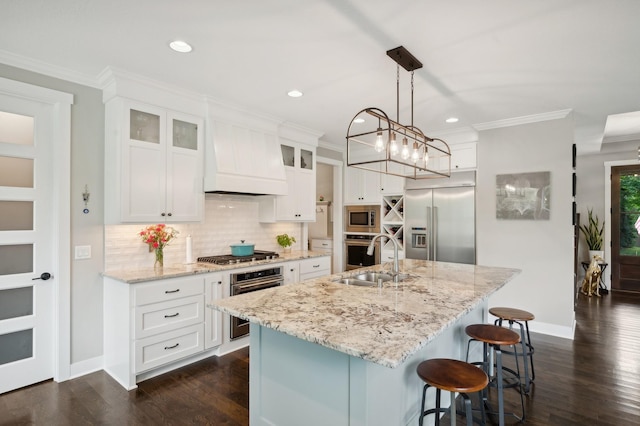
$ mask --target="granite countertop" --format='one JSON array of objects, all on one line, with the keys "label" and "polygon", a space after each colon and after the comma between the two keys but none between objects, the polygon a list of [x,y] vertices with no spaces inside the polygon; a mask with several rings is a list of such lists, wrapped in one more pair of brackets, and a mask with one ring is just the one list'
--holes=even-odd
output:
[{"label": "granite countertop", "polygon": [[[351,275],[352,271],[290,285],[262,290],[210,302],[207,306],[249,321],[368,361],[392,368],[396,367],[508,282],[521,271],[515,269],[415,260],[402,260],[400,264],[402,273],[410,274],[409,278],[395,286],[394,282],[385,282],[382,288],[350,286],[332,281],[341,277]],[[367,270],[382,270],[383,266],[377,265]]]},{"label": "granite countertop", "polygon": [[156,280],[180,277],[198,274],[217,272],[227,270],[248,268],[260,265],[265,265],[325,256],[329,254],[305,250],[293,250],[289,253],[278,253],[279,257],[275,259],[247,262],[228,265],[219,265],[208,263],[178,264],[166,265],[161,268],[122,269],[105,271],[102,276],[111,278],[131,284]]}]

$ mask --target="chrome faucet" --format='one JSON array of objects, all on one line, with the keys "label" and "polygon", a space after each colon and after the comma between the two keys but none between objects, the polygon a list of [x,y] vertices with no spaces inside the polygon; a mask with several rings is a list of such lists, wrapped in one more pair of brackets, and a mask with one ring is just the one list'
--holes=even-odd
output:
[{"label": "chrome faucet", "polygon": [[369,256],[373,255],[375,242],[379,238],[386,238],[393,242],[394,246],[394,258],[392,272],[394,276],[394,281],[398,279],[399,271],[398,254],[399,246],[399,242],[392,236],[380,233],[374,236],[371,241],[366,252]]}]

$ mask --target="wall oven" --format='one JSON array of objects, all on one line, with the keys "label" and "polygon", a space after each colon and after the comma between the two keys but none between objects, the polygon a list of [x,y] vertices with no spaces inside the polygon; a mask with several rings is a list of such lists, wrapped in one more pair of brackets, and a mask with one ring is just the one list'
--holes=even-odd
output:
[{"label": "wall oven", "polygon": [[345,211],[346,232],[380,233],[380,223],[379,218],[380,206],[370,205],[366,206],[346,206]]},{"label": "wall oven", "polygon": [[[283,285],[283,267],[270,267],[268,268],[231,274],[230,285],[230,295],[232,296],[279,286]],[[232,340],[249,335],[249,322],[238,317],[230,316],[230,339]]]},{"label": "wall oven", "polygon": [[373,235],[355,235],[345,234],[345,270],[350,270],[358,268],[380,264],[381,246],[380,240],[376,241],[374,248],[374,252],[372,256],[366,254],[368,247],[373,239]]}]

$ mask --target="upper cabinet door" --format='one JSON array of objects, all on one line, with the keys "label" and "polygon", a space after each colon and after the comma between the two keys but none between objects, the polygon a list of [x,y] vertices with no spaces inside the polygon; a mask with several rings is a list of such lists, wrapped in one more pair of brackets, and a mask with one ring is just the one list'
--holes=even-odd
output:
[{"label": "upper cabinet door", "polygon": [[166,176],[166,114],[162,109],[144,105],[133,104],[127,106],[124,111],[125,129],[124,133],[127,137],[122,141],[122,169],[121,218],[123,222],[161,221],[160,213],[165,210]]},{"label": "upper cabinet door", "polygon": [[167,182],[166,197],[166,210],[169,215],[167,221],[201,221],[203,208],[202,165],[203,135],[202,137],[203,119],[174,112],[167,112],[167,123],[170,129],[171,141],[167,148],[167,155],[166,162],[167,166],[166,177]]}]

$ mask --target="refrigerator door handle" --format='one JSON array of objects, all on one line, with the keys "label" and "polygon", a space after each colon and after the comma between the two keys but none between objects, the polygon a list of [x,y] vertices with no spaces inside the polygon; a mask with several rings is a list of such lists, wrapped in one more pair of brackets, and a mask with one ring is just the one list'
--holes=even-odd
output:
[{"label": "refrigerator door handle", "polygon": [[426,240],[426,244],[427,260],[433,260],[432,251],[432,231],[433,233],[432,212],[431,207],[427,207],[426,217],[427,221]]},{"label": "refrigerator door handle", "polygon": [[438,234],[437,230],[438,224],[438,207],[433,206],[433,223],[432,227],[433,239],[433,260],[436,261],[437,259],[437,250]]}]

